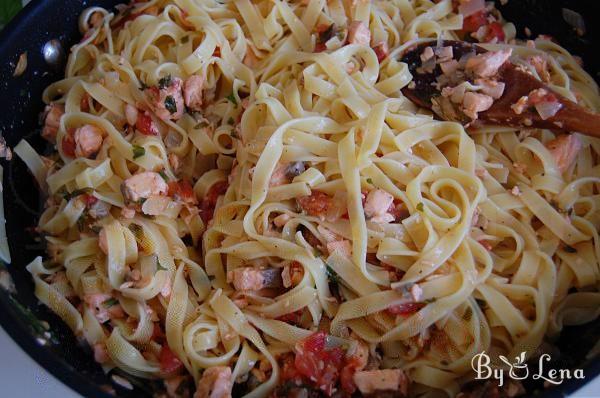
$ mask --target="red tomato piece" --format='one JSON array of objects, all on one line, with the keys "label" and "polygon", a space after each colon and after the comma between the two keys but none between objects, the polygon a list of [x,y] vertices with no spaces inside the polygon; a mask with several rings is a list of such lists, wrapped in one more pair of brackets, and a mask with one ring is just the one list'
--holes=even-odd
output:
[{"label": "red tomato piece", "polygon": [[91,207],[92,206],[96,203],[98,202],[98,200],[95,196],[86,194],[84,196],[83,194],[83,199],[87,207]]},{"label": "red tomato piece", "polygon": [[219,181],[211,186],[202,201],[200,208],[200,215],[205,224],[209,222],[213,217],[214,210],[219,196],[225,194],[226,190],[227,192],[228,185],[227,181]]},{"label": "red tomato piece", "polygon": [[64,154],[65,155],[69,157],[74,158],[75,156],[75,152],[76,144],[74,139],[74,135],[75,129],[71,128],[63,138],[61,145],[62,145],[62,150]]},{"label": "red tomato piece", "polygon": [[391,306],[387,309],[388,313],[395,315],[409,315],[414,313],[421,309],[425,305],[421,303],[406,303],[402,304]]},{"label": "red tomato piece", "polygon": [[275,319],[288,323],[293,324],[297,324],[300,322],[302,315],[302,310],[299,310],[294,312],[286,314]]},{"label": "red tomato piece", "polygon": [[501,42],[505,40],[505,34],[504,32],[501,24],[497,22],[493,22],[488,25],[488,32],[485,38],[485,41],[488,42],[492,41],[495,37],[499,42]]},{"label": "red tomato piece", "polygon": [[307,196],[299,197],[297,201],[301,208],[307,212],[310,216],[324,217],[327,213],[329,209],[333,206],[333,199],[328,195],[322,192],[316,191],[312,191],[311,195]]},{"label": "red tomato piece", "polygon": [[463,19],[463,26],[462,30],[470,33],[475,32],[482,26],[487,25],[487,13],[483,10],[482,10]]},{"label": "red tomato piece", "polygon": [[160,135],[157,127],[151,117],[147,112],[139,112],[136,122],[136,129],[140,131],[143,135],[152,136],[156,136]]},{"label": "red tomato piece", "polygon": [[194,204],[197,202],[195,196],[192,186],[189,181],[185,180],[179,181],[173,181],[168,183],[169,189],[168,194],[175,199],[181,201],[185,203]]},{"label": "red tomato piece", "polygon": [[314,385],[330,396],[336,386],[344,360],[344,351],[338,347],[326,349],[326,333],[319,331],[309,336],[296,345],[296,354],[294,364],[298,372],[309,380]]},{"label": "red tomato piece", "polygon": [[174,373],[182,369],[183,365],[179,358],[171,351],[167,344],[162,346],[159,357],[160,366],[161,372],[168,374]]}]

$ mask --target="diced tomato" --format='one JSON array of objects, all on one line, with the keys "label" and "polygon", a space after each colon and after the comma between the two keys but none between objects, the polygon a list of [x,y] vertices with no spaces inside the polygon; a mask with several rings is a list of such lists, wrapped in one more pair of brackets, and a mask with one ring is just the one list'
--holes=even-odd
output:
[{"label": "diced tomato", "polygon": [[488,23],[487,19],[487,15],[486,11],[482,10],[478,12],[467,17],[463,21],[463,26],[462,30],[469,33],[477,31],[480,27],[485,25]]},{"label": "diced tomato", "polygon": [[394,199],[394,201],[390,206],[387,212],[393,215],[395,219],[395,221],[400,221],[410,216],[410,214],[407,209],[403,202],[398,199]]},{"label": "diced tomato", "polygon": [[389,49],[387,43],[388,42],[383,41],[373,46],[373,50],[374,50],[379,62],[381,63],[387,57],[389,53]]},{"label": "diced tomato", "polygon": [[340,375],[340,383],[342,390],[349,394],[353,394],[356,390],[356,386],[354,382],[353,377],[357,370],[360,366],[359,359],[355,357],[351,357],[346,364],[342,369]]},{"label": "diced tomato", "polygon": [[157,136],[160,134],[157,127],[151,117],[147,112],[139,112],[136,122],[136,128],[144,135],[153,136]]},{"label": "diced tomato", "polygon": [[179,358],[171,351],[167,344],[164,344],[161,349],[159,357],[160,367],[162,373],[168,374],[172,374],[177,372],[183,368],[183,365]]},{"label": "diced tomato", "polygon": [[316,386],[330,396],[334,388],[337,383],[344,360],[344,351],[338,347],[326,349],[326,333],[320,331],[311,335],[296,345],[296,354],[294,364],[298,372]]},{"label": "diced tomato", "polygon": [[89,112],[90,108],[89,103],[90,98],[89,94],[85,93],[82,97],[80,103],[80,108],[82,112]]},{"label": "diced tomato", "polygon": [[326,46],[324,43],[316,43],[315,46],[314,52],[317,53],[325,51],[327,47]]},{"label": "diced tomato", "polygon": [[219,181],[211,186],[202,201],[200,208],[200,215],[205,224],[209,222],[213,217],[214,210],[219,196],[225,194],[226,190],[227,192],[228,185],[227,181]]},{"label": "diced tomato", "polygon": [[186,203],[193,204],[197,203],[195,196],[192,186],[189,181],[185,180],[179,181],[173,181],[168,183],[169,188],[168,195],[175,199]]},{"label": "diced tomato", "polygon": [[414,313],[421,309],[425,305],[421,303],[405,303],[388,307],[387,312],[393,315],[409,315]]},{"label": "diced tomato", "polygon": [[484,40],[487,42],[491,42],[495,37],[499,43],[505,40],[505,34],[501,24],[497,22],[493,22],[488,25],[488,32]]},{"label": "diced tomato", "polygon": [[165,336],[159,323],[160,322],[155,322],[153,325],[153,332],[151,338],[151,340],[159,342],[163,341],[162,340]]},{"label": "diced tomato", "polygon": [[86,207],[90,207],[94,205],[94,204],[98,202],[98,200],[95,196],[87,194],[85,194],[84,196],[83,194],[83,199],[86,205]]},{"label": "diced tomato", "polygon": [[291,380],[295,380],[301,383],[301,376],[295,366],[294,361],[294,356],[288,355],[283,357],[282,364],[281,369],[282,367],[281,376],[283,381]]},{"label": "diced tomato", "polygon": [[74,158],[75,156],[75,152],[76,144],[74,139],[74,135],[75,129],[71,128],[63,138],[62,143],[62,150],[65,155],[69,157]]},{"label": "diced tomato", "polygon": [[488,251],[492,251],[493,249],[493,247],[489,241],[485,240],[479,240],[481,241],[477,241]]},{"label": "diced tomato", "polygon": [[284,322],[297,325],[300,322],[302,315],[303,310],[299,310],[294,312],[286,314],[277,318],[276,319]]},{"label": "diced tomato", "polygon": [[333,206],[333,199],[328,195],[322,192],[318,191],[312,191],[311,195],[307,196],[299,197],[297,201],[301,208],[306,211],[308,215],[315,216],[320,216],[324,217],[327,213],[329,209]]}]

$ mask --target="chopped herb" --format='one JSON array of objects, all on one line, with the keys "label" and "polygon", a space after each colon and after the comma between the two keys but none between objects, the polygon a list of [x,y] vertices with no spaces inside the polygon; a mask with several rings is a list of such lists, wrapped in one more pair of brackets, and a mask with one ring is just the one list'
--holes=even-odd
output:
[{"label": "chopped herb", "polygon": [[370,178],[368,178],[366,179],[367,183],[368,183],[372,185],[373,185],[373,180]]},{"label": "chopped herb", "polygon": [[231,117],[230,116],[227,122],[230,125],[234,125],[235,123],[234,119]]},{"label": "chopped herb", "polygon": [[189,41],[189,36],[185,35],[187,36],[183,36],[181,39],[181,43],[185,44],[186,43]]},{"label": "chopped herb", "polygon": [[136,202],[140,205],[143,205],[147,199],[148,198],[143,197],[141,198]]},{"label": "chopped herb", "polygon": [[159,260],[157,256],[156,261],[156,265],[158,270],[167,270],[169,269],[163,266],[162,265]]},{"label": "chopped herb", "polygon": [[226,95],[226,99],[233,103],[236,107],[237,105],[237,101],[234,95],[234,93],[232,93],[227,96]]},{"label": "chopped herb", "polygon": [[565,245],[564,250],[569,253],[577,253],[577,249],[574,248],[574,247],[567,245]]},{"label": "chopped herb", "polygon": [[425,211],[424,210],[424,204],[421,202],[417,204],[416,209],[421,212]]},{"label": "chopped herb", "polygon": [[330,282],[335,284],[339,284],[340,280],[339,275],[328,265],[326,265],[326,273],[328,278]]},{"label": "chopped herb", "polygon": [[133,158],[136,159],[140,157],[145,155],[145,148],[134,144],[135,145],[132,145]]},{"label": "chopped herb", "polygon": [[472,317],[473,313],[471,307],[468,307],[462,317],[465,321],[470,321]]},{"label": "chopped herb", "polygon": [[437,299],[435,297],[431,297],[433,298],[425,299],[424,302],[428,304],[436,302]]},{"label": "chopped herb", "polygon": [[91,194],[95,191],[94,190],[93,188],[86,187],[88,188],[77,189],[73,191],[70,193],[65,190],[63,194],[64,199],[68,201],[69,200],[75,197],[85,194]]},{"label": "chopped herb", "polygon": [[102,301],[102,306],[105,308],[109,308],[119,303],[117,299],[111,297],[103,302]]},{"label": "chopped herb", "polygon": [[159,79],[158,83],[158,87],[161,89],[164,89],[172,85],[172,78],[170,74],[169,74]]},{"label": "chopped herb", "polygon": [[170,95],[166,97],[164,103],[166,109],[172,114],[176,113],[177,111],[177,106],[174,98],[172,98],[174,97]]},{"label": "chopped herb", "polygon": [[165,181],[166,182],[170,181],[169,180],[169,179],[164,170],[159,171],[158,173]]},{"label": "chopped herb", "polygon": [[233,129],[230,134],[232,138],[237,139],[239,139],[239,137],[236,130],[234,129]]},{"label": "chopped herb", "polygon": [[145,83],[146,82],[140,81],[140,90],[143,91],[147,89],[148,88],[150,87]]}]

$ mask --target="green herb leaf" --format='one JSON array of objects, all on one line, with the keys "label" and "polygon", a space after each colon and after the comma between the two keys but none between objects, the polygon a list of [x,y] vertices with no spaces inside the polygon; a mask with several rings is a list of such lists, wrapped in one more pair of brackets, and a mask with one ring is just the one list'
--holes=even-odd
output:
[{"label": "green herb leaf", "polygon": [[239,137],[235,129],[233,129],[230,134],[232,138],[239,139]]},{"label": "green herb leaf", "polygon": [[166,109],[172,114],[176,113],[177,111],[177,106],[174,97],[169,95],[169,96],[166,97],[164,103]]},{"label": "green herb leaf", "polygon": [[237,101],[234,95],[234,93],[232,93],[227,96],[226,95],[227,100],[228,100],[234,104],[236,107],[237,105]]},{"label": "green herb leaf", "polygon": [[169,179],[164,170],[159,171],[158,173],[165,181],[166,182],[170,181],[169,180]]},{"label": "green herb leaf", "polygon": [[367,183],[368,183],[372,185],[373,185],[373,180],[370,178],[368,178],[366,179]]},{"label": "green herb leaf", "polygon": [[172,85],[172,76],[169,74],[159,79],[158,84],[159,89],[164,89]]},{"label": "green herb leaf", "polygon": [[577,249],[574,248],[574,247],[567,245],[565,245],[564,250],[569,253],[577,253]]},{"label": "green herb leaf", "polygon": [[185,44],[186,43],[189,41],[189,36],[185,35],[187,36],[183,36],[181,39],[181,43]]},{"label": "green herb leaf", "polygon": [[428,304],[433,303],[437,300],[435,297],[430,298],[423,301]]},{"label": "green herb leaf", "polygon": [[230,125],[234,125],[235,123],[234,119],[231,117],[230,116],[227,122]]},{"label": "green herb leaf", "polygon": [[136,202],[140,205],[143,205],[147,199],[148,198],[143,197],[141,198]]},{"label": "green herb leaf", "polygon": [[116,299],[111,297],[103,302],[102,301],[102,306],[105,308],[109,308],[119,303],[120,302]]},{"label": "green herb leaf", "polygon": [[330,266],[326,264],[326,273],[328,278],[330,282],[335,284],[339,284],[340,280],[339,276]]},{"label": "green herb leaf", "polygon": [[145,83],[146,82],[140,81],[140,90],[143,91],[147,89],[148,88],[150,87]]},{"label": "green herb leaf", "polygon": [[207,128],[209,125],[210,124],[203,120],[199,122],[194,126],[194,129],[200,129]]},{"label": "green herb leaf", "polygon": [[421,202],[417,204],[416,209],[421,212],[425,211],[424,210],[424,204]]},{"label": "green herb leaf", "polygon": [[133,158],[136,159],[140,157],[145,155],[145,148],[134,144],[135,145],[132,145]]}]

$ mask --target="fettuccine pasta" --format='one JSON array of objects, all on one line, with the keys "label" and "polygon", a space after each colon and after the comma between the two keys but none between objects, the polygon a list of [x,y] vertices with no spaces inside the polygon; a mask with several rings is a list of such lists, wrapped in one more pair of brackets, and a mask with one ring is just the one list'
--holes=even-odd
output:
[{"label": "fettuccine pasta", "polygon": [[512,358],[523,352],[532,359],[566,326],[592,321],[599,316],[600,141],[575,134],[566,137],[577,144],[574,158],[561,158],[562,138],[549,130],[492,126],[478,128],[437,120],[430,111],[419,108],[400,93],[414,78],[400,58],[404,51],[425,40],[477,38],[491,51],[511,49],[513,59],[560,94],[598,112],[600,101],[597,85],[568,52],[545,37],[526,43],[515,40],[515,29],[493,10],[479,10],[497,21],[468,33],[468,16],[450,0],[300,1],[151,0],[119,6],[116,12],[92,6],[81,15],[82,40],[71,48],[64,79],[50,85],[43,94],[47,107],[42,135],[55,145],[55,155],[41,158],[24,140],[16,149],[49,199],[38,225],[48,244],[48,255],[29,264],[37,296],[93,348],[95,358],[107,372],[117,369],[140,378],[163,379],[169,397],[284,396],[292,391],[329,396],[366,395],[389,389],[399,395],[457,395],[472,377],[471,358],[482,351]]}]

